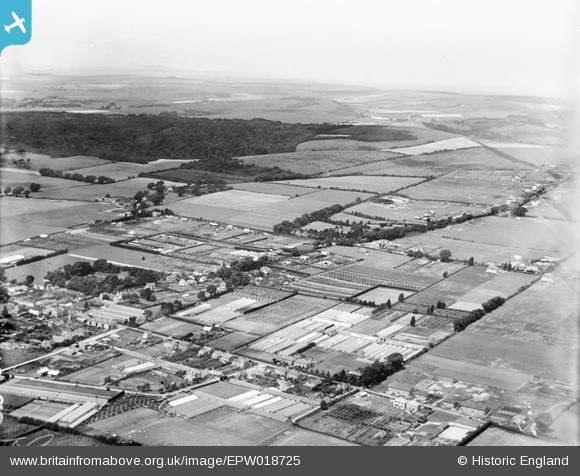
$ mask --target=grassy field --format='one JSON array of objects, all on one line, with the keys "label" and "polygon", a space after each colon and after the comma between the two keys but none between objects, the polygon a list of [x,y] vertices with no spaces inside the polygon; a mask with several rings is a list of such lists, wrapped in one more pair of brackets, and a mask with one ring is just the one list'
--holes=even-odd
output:
[{"label": "grassy field", "polygon": [[549,256],[561,256],[579,248],[576,240],[578,229],[578,223],[550,220],[540,221],[530,218],[509,218],[487,217],[470,223],[468,222],[454,226],[450,229],[436,230],[431,234],[436,237],[447,237],[453,239],[500,246],[523,248],[536,251],[536,256],[540,257]]},{"label": "grassy field", "polygon": [[385,303],[390,299],[392,303],[396,302],[400,294],[403,294],[406,298],[414,293],[411,291],[387,287],[379,287],[359,295],[355,298],[364,301],[375,302],[376,304],[380,304]]},{"label": "grassy field", "polygon": [[[13,259],[20,256],[23,257],[17,259],[29,259],[33,257],[46,255],[47,254],[52,253],[52,250],[40,248],[33,248],[24,246],[16,245],[8,245],[0,248],[0,260]],[[7,264],[1,266],[8,266],[8,262]]]},{"label": "grassy field", "polygon": [[182,160],[159,160],[145,164],[141,164],[124,162],[108,163],[108,164],[76,169],[70,171],[70,173],[79,173],[85,176],[89,175],[100,176],[102,175],[117,180],[124,180],[130,177],[136,177],[141,173],[147,173],[179,167],[183,163],[189,162]]},{"label": "grassy field", "polygon": [[480,308],[483,303],[494,297],[499,296],[506,298],[515,293],[523,286],[529,285],[534,281],[538,279],[538,276],[514,272],[503,272],[458,298],[458,302],[449,307],[452,309],[461,309],[470,311],[474,309]]},{"label": "grassy field", "polygon": [[46,421],[72,405],[70,404],[52,402],[40,400],[35,400],[27,404],[12,412],[11,416],[18,418],[27,416],[28,417],[34,418]]},{"label": "grassy field", "polygon": [[203,327],[199,325],[185,322],[167,317],[159,319],[146,324],[141,328],[174,337],[181,337],[188,333],[201,331]]},{"label": "grassy field", "polygon": [[[61,157],[52,157],[47,155],[26,152],[22,153],[9,153],[0,155],[0,167],[13,167],[17,166],[16,162],[30,170],[38,170],[42,168],[51,168],[54,170],[63,171],[106,164],[110,163],[108,160],[100,159],[96,157],[81,156]],[[24,163],[18,162],[24,159]]]},{"label": "grassy field", "polygon": [[74,256],[83,259],[90,259],[94,260],[101,259],[106,259],[111,262],[126,266],[131,266],[150,269],[167,272],[178,271],[190,272],[199,268],[199,264],[192,262],[166,256],[150,254],[122,248],[114,247],[107,245],[100,245],[75,251]]},{"label": "grassy field", "polygon": [[287,424],[250,413],[242,413],[226,408],[219,408],[198,416],[190,420],[178,418],[169,418],[153,410],[141,408],[93,423],[92,427],[100,431],[118,434],[150,446],[247,446],[258,442],[285,428]]},{"label": "grassy field", "polygon": [[418,155],[448,150],[453,150],[466,149],[474,147],[480,147],[480,144],[463,137],[455,137],[457,138],[446,139],[421,145],[401,148],[392,148],[392,151],[407,155]]},{"label": "grassy field", "polygon": [[317,189],[306,186],[289,185],[281,183],[269,182],[251,182],[247,183],[239,183],[231,185],[235,189],[250,192],[280,195],[291,197],[306,195],[318,191]]},{"label": "grassy field", "polygon": [[186,199],[179,202],[181,204],[187,203],[192,206],[213,206],[233,210],[248,211],[257,208],[265,207],[289,200],[287,196],[262,193],[249,192],[240,190],[227,190],[229,191],[220,192]]},{"label": "grassy field", "polygon": [[[451,360],[460,365],[471,364],[475,366],[494,370],[498,369],[511,371],[548,378],[552,378],[569,382],[575,369],[576,355],[576,350],[564,346],[546,345],[519,341],[499,336],[486,335],[483,339],[481,334],[464,332],[454,336],[419,358],[423,361],[421,362],[445,368]],[[481,322],[486,322],[484,317]],[[466,366],[465,371],[469,370]]]},{"label": "grassy field", "polygon": [[379,217],[385,220],[401,221],[405,221],[424,224],[425,221],[415,218],[434,210],[436,219],[461,215],[461,213],[468,213],[479,214],[486,208],[482,206],[434,201],[428,201],[412,200],[401,206],[390,204],[384,204],[373,202],[367,202],[348,208],[344,213],[352,214],[351,221],[360,220],[353,214],[357,212],[372,217]]},{"label": "grassy field", "polygon": [[411,187],[405,190],[405,194],[414,199],[423,200],[454,201],[464,203],[481,204],[490,206],[496,203],[502,203],[509,197],[510,192],[498,186],[497,181],[459,178],[451,178],[443,177]]},{"label": "grassy field", "polygon": [[404,263],[411,261],[411,258],[405,255],[391,253],[384,251],[377,250],[369,248],[337,246],[332,246],[327,248],[328,253],[333,254],[350,257],[356,259],[361,259],[363,260],[362,264],[369,264],[379,268],[392,269]]},{"label": "grassy field", "polygon": [[293,447],[294,446],[356,446],[356,444],[332,436],[319,433],[300,428],[293,428],[282,433],[267,443],[267,446]]},{"label": "grassy field", "polygon": [[3,190],[7,187],[15,188],[20,186],[27,190],[32,182],[41,184],[41,190],[38,192],[31,193],[30,197],[36,197],[41,198],[51,191],[55,193],[65,193],[64,190],[67,189],[89,186],[86,183],[54,177],[47,177],[33,174],[7,171],[0,169],[0,184]]},{"label": "grassy field", "polygon": [[471,291],[475,288],[492,279],[493,275],[487,273],[485,268],[472,266],[465,268],[457,273],[410,297],[405,301],[411,303],[428,305],[435,304],[439,301],[445,302],[448,307],[455,302],[462,296]]},{"label": "grassy field", "polygon": [[578,285],[575,281],[556,278],[552,281],[541,280],[535,283],[528,289],[506,302],[502,307],[487,315],[481,320],[469,327],[469,331],[483,335],[503,336],[507,338],[523,342],[532,342],[546,344],[558,344],[567,345],[578,348],[578,331],[574,321],[578,307],[578,298],[579,292]]},{"label": "grassy field", "polygon": [[[513,246],[497,245],[478,242],[480,241],[465,241],[448,237],[448,230],[445,230],[445,236],[438,230],[418,236],[402,238],[396,241],[401,245],[400,250],[420,249],[427,253],[437,254],[443,249],[449,249],[452,253],[452,259],[463,260],[467,260],[473,256],[476,263],[485,264],[491,263],[495,264],[499,264],[507,260],[512,260],[515,255],[521,256],[527,260],[539,259],[545,257],[547,253],[542,250],[527,249],[517,245]],[[456,228],[462,229],[470,225],[462,224]],[[485,233],[484,229],[481,233]],[[552,252],[549,256],[553,256]]]},{"label": "grassy field", "polygon": [[319,150],[315,151],[299,151],[291,153],[273,154],[255,156],[239,157],[246,164],[272,167],[277,166],[283,169],[291,170],[292,172],[310,175],[326,174],[331,171],[336,171],[358,165],[380,162],[398,157],[398,154],[376,150]]},{"label": "grassy field", "polygon": [[409,186],[420,181],[422,178],[398,177],[362,176],[343,176],[339,177],[315,178],[311,179],[284,181],[278,182],[291,185],[295,185],[307,187],[321,187],[326,189],[335,188],[345,190],[361,190],[378,193],[389,193]]},{"label": "grassy field", "polygon": [[543,439],[534,438],[529,436],[504,430],[500,428],[496,428],[492,427],[487,429],[481,434],[467,444],[467,446],[483,446],[487,447],[494,446],[507,446],[511,447],[526,446],[530,447],[539,446],[556,446],[556,444]]}]

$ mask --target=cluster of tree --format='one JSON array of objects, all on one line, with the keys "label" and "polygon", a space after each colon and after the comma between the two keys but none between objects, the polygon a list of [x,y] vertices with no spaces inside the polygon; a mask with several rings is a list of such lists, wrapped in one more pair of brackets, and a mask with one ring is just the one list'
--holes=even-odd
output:
[{"label": "cluster of tree", "polygon": [[528,210],[526,207],[522,206],[517,206],[512,209],[512,215],[518,217],[523,217],[527,214]]},{"label": "cluster of tree", "polygon": [[58,250],[51,253],[49,253],[45,255],[41,255],[33,256],[29,258],[24,258],[20,260],[15,263],[16,266],[20,266],[38,261],[44,260],[44,259],[68,253],[68,249],[63,249],[65,250]]},{"label": "cluster of tree", "polygon": [[161,304],[160,313],[164,315],[169,315],[173,314],[182,310],[183,306],[182,302],[179,300],[175,300],[172,302],[164,302]]},{"label": "cluster of tree", "polygon": [[491,299],[482,305],[482,309],[476,309],[472,311],[466,316],[460,318],[456,318],[453,320],[455,332],[459,332],[464,330],[472,323],[477,321],[482,318],[485,314],[491,312],[499,307],[505,303],[505,299],[499,296],[498,296]]},{"label": "cluster of tree", "polygon": [[110,177],[102,176],[98,176],[90,175],[84,176],[79,173],[71,173],[54,170],[51,168],[41,168],[39,171],[40,175],[50,177],[54,177],[84,182],[89,183],[95,183],[102,184],[113,183],[116,181]]},{"label": "cluster of tree", "polygon": [[[317,221],[328,221],[332,215],[336,214],[355,204],[355,202],[347,205],[343,205],[335,204],[328,207],[305,214],[295,219],[291,222],[287,220],[273,226],[274,233],[283,234],[290,234],[311,223]],[[359,198],[356,203],[360,202]]]},{"label": "cluster of tree", "polygon": [[6,303],[10,300],[10,295],[7,290],[3,284],[6,280],[6,278],[4,268],[0,267],[0,303]]},{"label": "cluster of tree", "polygon": [[373,362],[372,364],[361,369],[360,376],[352,373],[348,373],[344,370],[333,375],[334,380],[343,382],[357,386],[371,387],[380,383],[399,370],[403,369],[403,356],[399,353],[394,353],[388,356],[386,362]]},{"label": "cluster of tree", "polygon": [[309,140],[335,126],[316,124],[289,124],[261,119],[246,120],[238,119],[222,119],[188,118],[170,114],[150,115],[83,115],[48,112],[26,112],[17,114],[7,113],[0,127],[0,135],[10,141],[5,145],[12,148],[24,147],[58,156],[82,155],[97,156],[107,160],[145,163],[159,159],[198,159],[210,167],[214,159],[216,164],[223,158],[286,152],[293,152],[298,144]]},{"label": "cluster of tree", "polygon": [[[125,290],[131,288],[144,286],[148,283],[157,282],[164,278],[164,273],[147,269],[113,265],[102,258],[92,263],[80,261],[73,264],[66,265],[59,269],[48,272],[45,278],[53,285],[79,291],[89,295],[97,296],[102,293],[111,293]],[[95,273],[107,274],[105,276],[95,276]],[[126,276],[119,275],[126,272]]]},{"label": "cluster of tree", "polygon": [[226,182],[222,179],[210,176],[208,176],[205,180],[198,179],[193,183],[188,183],[187,185],[174,188],[174,190],[178,195],[180,197],[187,195],[200,196],[206,194],[214,193],[228,189]]},{"label": "cluster of tree", "polygon": [[[397,127],[388,127],[376,125],[359,125],[355,126],[345,126],[329,130],[326,134],[333,134],[346,136],[350,139],[373,142],[380,141],[393,141],[414,140],[418,138],[407,130]],[[328,137],[322,137],[322,139],[326,139]]]},{"label": "cluster of tree", "polygon": [[387,302],[379,304],[372,312],[372,315],[376,315],[385,310],[391,309],[392,305],[390,298],[389,300],[388,298]]}]

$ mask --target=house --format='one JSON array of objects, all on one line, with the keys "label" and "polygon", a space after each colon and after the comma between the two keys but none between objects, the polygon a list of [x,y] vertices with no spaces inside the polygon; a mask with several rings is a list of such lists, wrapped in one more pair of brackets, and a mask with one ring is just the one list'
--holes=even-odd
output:
[{"label": "house", "polygon": [[462,402],[460,409],[461,413],[472,417],[479,418],[483,417],[489,411],[487,407],[483,404],[472,401]]}]

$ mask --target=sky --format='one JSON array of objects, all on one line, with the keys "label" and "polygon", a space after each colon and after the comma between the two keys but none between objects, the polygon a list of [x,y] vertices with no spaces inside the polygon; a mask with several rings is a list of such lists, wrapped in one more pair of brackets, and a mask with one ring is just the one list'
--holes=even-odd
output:
[{"label": "sky", "polygon": [[130,73],[195,71],[250,75],[255,77],[297,79],[398,89],[422,89],[477,93],[568,96],[578,80],[578,46],[580,42],[579,2],[572,0],[205,0],[101,0],[92,2],[75,0],[33,0],[32,39],[28,45],[7,47],[0,59],[3,77],[16,71],[49,68],[58,73]]}]

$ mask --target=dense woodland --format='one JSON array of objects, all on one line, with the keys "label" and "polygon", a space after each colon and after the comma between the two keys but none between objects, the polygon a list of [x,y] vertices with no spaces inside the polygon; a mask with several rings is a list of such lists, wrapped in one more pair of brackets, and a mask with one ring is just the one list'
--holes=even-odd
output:
[{"label": "dense woodland", "polygon": [[89,155],[113,161],[145,163],[159,159],[199,160],[203,161],[240,156],[288,152],[294,151],[299,143],[312,139],[317,134],[327,132],[336,126],[313,124],[291,124],[260,119],[247,120],[229,119],[186,118],[171,114],[149,115],[121,115],[73,114],[52,112],[5,113],[0,132],[5,146],[15,149],[21,149],[59,156]]}]

